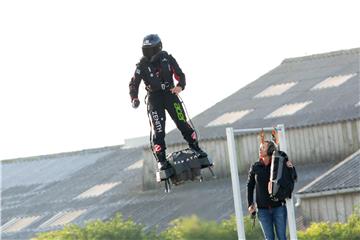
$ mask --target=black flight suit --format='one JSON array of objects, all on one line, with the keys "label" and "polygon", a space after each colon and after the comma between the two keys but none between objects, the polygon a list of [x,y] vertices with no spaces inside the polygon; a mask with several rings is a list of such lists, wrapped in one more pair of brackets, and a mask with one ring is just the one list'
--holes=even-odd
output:
[{"label": "black flight suit", "polygon": [[153,140],[153,150],[157,156],[159,161],[165,161],[165,151],[166,147],[164,139],[165,137],[165,123],[166,117],[165,110],[167,111],[175,123],[177,127],[181,132],[184,138],[189,144],[191,147],[191,144],[197,143],[197,137],[193,128],[188,124],[183,107],[177,95],[170,92],[170,89],[174,87],[173,75],[178,82],[176,86],[180,86],[184,90],[186,83],[184,74],[174,58],[165,51],[161,51],[149,61],[147,58],[143,57],[137,65],[134,75],[129,83],[130,95],[131,99],[138,98],[138,94],[139,86],[142,80],[144,81],[148,95],[148,113],[151,120],[153,131],[152,142]]}]

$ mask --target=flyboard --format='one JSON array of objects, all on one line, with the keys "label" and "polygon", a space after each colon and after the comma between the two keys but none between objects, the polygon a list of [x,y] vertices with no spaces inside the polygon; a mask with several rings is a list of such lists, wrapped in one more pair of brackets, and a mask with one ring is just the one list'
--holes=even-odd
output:
[{"label": "flyboard", "polygon": [[193,150],[188,148],[168,154],[167,159],[172,167],[165,170],[156,170],[156,182],[165,182],[165,192],[169,192],[171,189],[171,184],[178,185],[184,183],[189,180],[194,181],[203,181],[203,177],[201,173],[202,169],[208,168],[213,177],[216,177],[212,169],[214,165],[212,160],[208,157],[200,157],[198,153]]}]

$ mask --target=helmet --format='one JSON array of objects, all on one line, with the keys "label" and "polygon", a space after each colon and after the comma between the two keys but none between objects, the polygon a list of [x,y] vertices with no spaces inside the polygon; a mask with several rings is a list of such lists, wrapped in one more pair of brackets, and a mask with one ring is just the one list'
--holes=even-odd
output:
[{"label": "helmet", "polygon": [[161,40],[157,34],[151,34],[146,36],[145,36],[143,40],[142,49],[144,57],[150,59],[155,55],[162,50],[162,44]]}]

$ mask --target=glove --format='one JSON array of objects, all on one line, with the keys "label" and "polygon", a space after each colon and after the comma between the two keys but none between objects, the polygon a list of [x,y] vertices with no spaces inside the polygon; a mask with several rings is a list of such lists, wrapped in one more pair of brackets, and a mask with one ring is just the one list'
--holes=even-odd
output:
[{"label": "glove", "polygon": [[140,103],[139,99],[138,98],[134,98],[132,101],[132,107],[136,109],[137,108],[139,107]]}]

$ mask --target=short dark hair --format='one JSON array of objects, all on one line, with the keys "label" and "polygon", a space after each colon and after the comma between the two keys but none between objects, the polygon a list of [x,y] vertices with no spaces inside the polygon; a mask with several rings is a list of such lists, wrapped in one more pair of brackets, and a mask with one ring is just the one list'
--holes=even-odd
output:
[{"label": "short dark hair", "polygon": [[276,150],[276,146],[274,142],[272,141],[267,140],[264,142],[268,143],[267,155],[270,156],[272,156],[273,152]]}]

